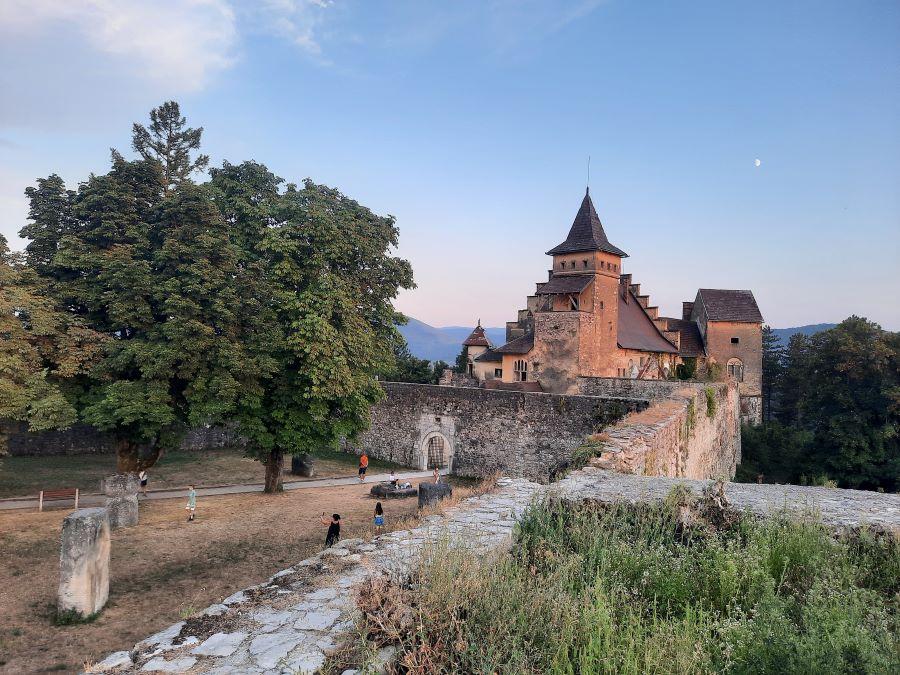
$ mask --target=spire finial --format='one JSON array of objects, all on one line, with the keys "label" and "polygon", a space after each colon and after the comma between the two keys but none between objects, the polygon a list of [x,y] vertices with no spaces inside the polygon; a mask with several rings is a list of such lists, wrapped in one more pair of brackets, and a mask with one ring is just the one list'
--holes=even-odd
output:
[{"label": "spire finial", "polygon": [[589,195],[590,173],[590,156],[589,154],[587,161],[587,177],[586,192],[586,196]]},{"label": "spire finial", "polygon": [[477,321],[477,326],[480,327],[481,327],[481,322],[479,317]]}]

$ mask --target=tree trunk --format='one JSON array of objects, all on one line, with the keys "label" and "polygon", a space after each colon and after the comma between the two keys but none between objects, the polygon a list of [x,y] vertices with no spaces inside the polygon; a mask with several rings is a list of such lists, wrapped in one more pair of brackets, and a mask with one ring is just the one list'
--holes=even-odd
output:
[{"label": "tree trunk", "polygon": [[283,484],[282,479],[284,460],[283,452],[279,449],[273,449],[270,452],[265,464],[265,482],[264,493],[275,493],[283,491]]},{"label": "tree trunk", "polygon": [[128,439],[120,439],[116,442],[117,472],[122,473],[138,472],[152,467],[157,461],[160,455],[160,449],[156,443],[142,445]]}]

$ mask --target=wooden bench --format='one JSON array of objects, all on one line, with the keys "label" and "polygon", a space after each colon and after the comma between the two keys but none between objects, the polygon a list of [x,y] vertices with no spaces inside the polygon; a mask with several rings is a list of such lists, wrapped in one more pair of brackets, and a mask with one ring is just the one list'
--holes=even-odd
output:
[{"label": "wooden bench", "polygon": [[76,510],[78,508],[79,496],[79,491],[76,487],[69,489],[62,489],[41,491],[39,497],[39,511],[42,511],[44,502],[47,501],[54,501],[74,499],[74,505]]}]

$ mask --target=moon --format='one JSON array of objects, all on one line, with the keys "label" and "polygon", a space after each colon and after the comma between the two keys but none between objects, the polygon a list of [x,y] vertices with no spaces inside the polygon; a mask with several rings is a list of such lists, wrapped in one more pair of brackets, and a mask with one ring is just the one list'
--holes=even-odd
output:
[{"label": "moon", "polygon": [[760,167],[761,165],[761,160],[757,158],[758,159],[755,159],[754,163],[756,167]]}]

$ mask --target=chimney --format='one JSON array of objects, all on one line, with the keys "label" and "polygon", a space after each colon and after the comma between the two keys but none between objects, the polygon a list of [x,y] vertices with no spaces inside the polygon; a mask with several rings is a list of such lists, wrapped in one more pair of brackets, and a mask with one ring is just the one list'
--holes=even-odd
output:
[{"label": "chimney", "polygon": [[691,316],[693,310],[694,302],[683,302],[682,305],[683,305],[682,318],[684,321],[690,320]]}]

